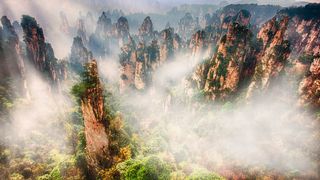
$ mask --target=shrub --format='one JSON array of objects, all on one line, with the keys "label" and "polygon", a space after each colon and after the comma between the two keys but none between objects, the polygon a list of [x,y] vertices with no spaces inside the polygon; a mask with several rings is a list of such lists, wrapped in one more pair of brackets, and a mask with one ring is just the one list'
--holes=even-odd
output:
[{"label": "shrub", "polygon": [[59,166],[55,167],[51,172],[50,175],[50,179],[58,180],[62,180],[62,178],[60,172]]},{"label": "shrub", "polygon": [[132,180],[130,179],[142,180],[146,179],[155,180],[159,180],[170,179],[170,174],[172,170],[171,166],[167,163],[155,156],[150,156],[140,159],[131,159],[119,164],[118,163],[117,169],[118,169],[120,173],[122,178],[125,179]]},{"label": "shrub", "polygon": [[222,180],[224,179],[220,176],[216,174],[203,169],[199,169],[194,171],[187,177],[187,180]]}]

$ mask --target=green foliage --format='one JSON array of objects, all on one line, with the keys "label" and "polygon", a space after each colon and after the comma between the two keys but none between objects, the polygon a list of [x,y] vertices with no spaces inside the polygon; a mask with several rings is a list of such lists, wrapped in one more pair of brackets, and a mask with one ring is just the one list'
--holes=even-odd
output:
[{"label": "green foliage", "polygon": [[62,180],[62,179],[59,167],[58,166],[56,167],[51,171],[50,175],[50,179],[58,180]]},{"label": "green foliage", "polygon": [[71,92],[74,96],[78,98],[82,97],[85,92],[86,92],[87,88],[85,83],[79,83],[75,85],[74,85],[71,90]]},{"label": "green foliage", "polygon": [[84,68],[83,72],[80,75],[81,80],[80,81],[79,83],[74,85],[71,90],[71,94],[75,96],[77,98],[82,98],[85,93],[87,90],[87,89],[95,87],[97,82],[98,82],[97,77],[92,76],[90,73],[90,69],[88,68]]},{"label": "green foliage", "polygon": [[83,130],[79,132],[78,137],[78,144],[77,149],[80,151],[84,151],[86,146],[86,142],[84,130]]},{"label": "green foliage", "polygon": [[193,100],[201,102],[200,101],[206,100],[205,99],[207,95],[207,92],[202,89],[202,90],[197,91],[193,96],[193,98],[192,96]]},{"label": "green foliage", "polygon": [[186,174],[182,171],[175,171],[170,174],[170,179],[173,180],[185,180],[187,178]]},{"label": "green foliage", "polygon": [[6,111],[10,109],[14,106],[13,100],[15,95],[14,93],[16,90],[12,88],[11,88],[13,83],[11,79],[2,79],[0,83],[0,110],[2,111]]},{"label": "green foliage", "polygon": [[51,178],[49,174],[45,174],[45,175],[37,177],[37,180],[51,180]]},{"label": "green foliage", "polygon": [[286,56],[289,52],[290,54],[291,49],[290,51],[290,42],[287,40],[286,40],[280,45],[276,45],[274,48],[276,57],[279,62],[283,62],[286,61],[287,56],[286,58]]},{"label": "green foliage", "polygon": [[225,111],[229,111],[233,109],[234,108],[234,104],[232,102],[228,101],[229,102],[224,103],[222,107],[222,110]]},{"label": "green foliage", "polygon": [[217,58],[220,63],[217,69],[217,74],[220,78],[220,76],[226,77],[227,71],[227,67],[229,63],[229,58],[224,58],[222,54],[220,53],[219,52]]},{"label": "green foliage", "polygon": [[23,180],[24,178],[21,174],[17,173],[13,173],[12,175],[11,173],[10,179],[13,180]]},{"label": "green foliage", "polygon": [[144,179],[153,180],[165,180],[170,178],[170,174],[172,171],[172,167],[167,163],[155,156],[150,156],[140,159],[131,159],[119,164],[118,165],[117,167],[121,175],[122,180],[123,179],[130,180],[146,180]]},{"label": "green foliage", "polygon": [[203,169],[199,169],[194,171],[187,177],[187,180],[222,180],[225,179],[220,176],[216,174]]},{"label": "green foliage", "polygon": [[310,54],[304,54],[306,53],[302,54],[299,58],[299,61],[304,64],[311,64],[313,62],[314,56]]},{"label": "green foliage", "polygon": [[75,160],[76,166],[80,168],[84,174],[85,173],[88,171],[87,164],[85,148],[86,148],[86,142],[84,130],[81,130],[78,134],[78,141],[75,156]]},{"label": "green foliage", "polygon": [[254,49],[258,52],[261,51],[261,50],[263,46],[263,42],[261,38],[257,39],[258,38],[251,38],[250,45],[250,47]]},{"label": "green foliage", "polygon": [[[32,17],[27,15],[23,15],[22,17],[21,24],[22,27],[24,32],[26,35],[26,36],[31,37],[32,35],[32,31],[35,29],[39,35],[39,36],[43,36],[43,32],[42,28],[40,28],[35,19],[35,18]],[[26,40],[28,40],[27,38]]]}]

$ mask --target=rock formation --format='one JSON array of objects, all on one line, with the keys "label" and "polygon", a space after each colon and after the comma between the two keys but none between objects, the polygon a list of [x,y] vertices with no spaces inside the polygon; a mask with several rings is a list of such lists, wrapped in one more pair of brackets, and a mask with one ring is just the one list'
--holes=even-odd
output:
[{"label": "rock formation", "polygon": [[252,56],[252,50],[250,46],[250,41],[252,37],[252,33],[247,27],[237,23],[234,23],[229,25],[227,34],[221,38],[217,53],[214,57],[210,63],[210,68],[209,68],[204,89],[204,90],[212,95],[211,98],[214,99],[218,98],[222,99],[226,98],[229,94],[237,92],[241,78],[245,68],[244,63],[251,60],[250,56]]},{"label": "rock formation", "polygon": [[127,44],[131,39],[130,33],[129,30],[129,25],[128,20],[124,17],[123,16],[119,18],[115,26],[116,30],[115,28],[115,34],[116,36],[119,40],[120,48],[123,45]]},{"label": "rock formation", "polygon": [[182,17],[179,23],[178,32],[180,36],[184,39],[186,39],[188,38],[195,32],[199,29],[200,29],[199,21],[198,18],[196,18],[194,19],[191,14],[192,13],[186,13],[184,17]]},{"label": "rock formation", "polygon": [[175,53],[180,51],[182,47],[182,41],[180,37],[175,33],[173,28],[168,28],[162,31],[158,34],[157,32],[153,31],[153,26],[150,17],[146,17],[141,26],[139,30],[138,38],[133,38],[127,33],[128,29],[126,23],[127,21],[123,19],[118,21],[117,25],[118,24],[123,24],[120,26],[118,25],[119,29],[125,29],[123,30],[118,30],[119,34],[126,34],[129,38],[128,42],[122,46],[120,56],[120,70],[121,74],[120,87],[120,91],[124,92],[128,89],[133,89],[142,90],[147,88],[152,82],[153,78],[153,72],[162,64],[174,59]]},{"label": "rock formation", "polygon": [[57,85],[59,84],[59,80],[57,74],[57,70],[58,64],[57,60],[54,56],[54,54],[52,48],[50,44],[45,42],[45,39],[42,28],[38,25],[35,19],[29,16],[24,15],[22,19],[21,25],[23,29],[24,33],[24,41],[26,45],[26,53],[28,59],[34,66],[37,70],[38,70],[43,73],[44,78],[48,78],[52,83],[53,84]]},{"label": "rock formation", "polygon": [[86,87],[85,91],[81,98],[81,108],[84,121],[86,145],[86,156],[87,162],[94,174],[97,174],[99,170],[109,166],[111,162],[109,158],[109,140],[107,128],[107,122],[105,118],[103,89],[99,79],[98,73],[97,64],[95,60],[88,62],[85,66],[84,75]]},{"label": "rock formation", "polygon": [[300,102],[303,105],[310,105],[315,108],[319,108],[320,106],[320,57],[316,58],[315,58],[312,63],[309,70],[309,74],[304,78],[300,84],[299,88]]},{"label": "rock formation", "polygon": [[149,16],[145,18],[140,28],[139,29],[139,40],[142,42],[146,43],[150,43],[155,37],[154,29],[153,28],[153,24],[150,17]]},{"label": "rock formation", "polygon": [[121,93],[125,91],[129,88],[130,88],[134,87],[135,75],[135,65],[137,60],[137,56],[135,50],[135,45],[133,44],[126,44],[121,48],[121,52],[119,56],[120,62],[120,74],[121,72],[120,79],[120,91]]},{"label": "rock formation", "polygon": [[100,16],[98,20],[96,29],[94,34],[91,35],[89,39],[89,47],[91,51],[96,55],[94,56],[105,56],[111,54],[112,48],[113,37],[112,26],[112,22],[105,12],[103,12],[101,16]]},{"label": "rock formation", "polygon": [[168,60],[172,58],[173,58],[174,52],[174,30],[171,28],[163,30],[160,34],[161,34],[160,45],[160,63],[163,63]]},{"label": "rock formation", "polygon": [[85,23],[83,19],[78,19],[77,24],[77,36],[81,38],[84,45],[87,46],[88,41],[87,36],[86,28],[85,27]]},{"label": "rock formation", "polygon": [[0,57],[1,61],[0,70],[0,79],[3,81],[0,83],[5,83],[4,81],[7,79],[14,79],[18,82],[16,84],[18,87],[17,91],[18,91],[23,95],[29,96],[28,92],[26,79],[25,75],[25,71],[26,71],[20,44],[18,35],[16,33],[13,26],[10,21],[5,15],[1,19],[2,27],[3,27],[0,31]]},{"label": "rock formation", "polygon": [[255,69],[255,73],[252,81],[250,85],[248,90],[247,97],[250,97],[255,89],[263,90],[269,87],[270,82],[279,76],[279,74],[283,71],[284,67],[287,62],[287,59],[290,53],[290,42],[287,40],[285,40],[285,32],[286,32],[289,19],[287,17],[283,17],[279,23],[274,19],[268,22],[263,26],[258,34],[258,38],[262,38],[263,46],[262,50],[258,56],[258,61]]},{"label": "rock formation", "polygon": [[220,18],[220,22],[223,22],[225,18],[226,19],[231,19],[242,10],[245,10],[249,12],[252,16],[250,19],[250,24],[259,26],[263,24],[274,16],[276,15],[276,13],[282,8],[279,6],[271,5],[267,5],[247,4],[231,4],[226,6],[217,12],[217,13]]},{"label": "rock formation", "polygon": [[60,31],[66,34],[70,34],[71,28],[69,24],[68,20],[65,13],[64,12],[60,12],[60,18],[61,22],[60,27]]},{"label": "rock formation", "polygon": [[81,71],[84,64],[89,62],[92,58],[92,53],[89,51],[87,49],[84,45],[81,38],[80,37],[76,37],[73,39],[73,43],[71,48],[70,63],[72,68],[77,71]]}]

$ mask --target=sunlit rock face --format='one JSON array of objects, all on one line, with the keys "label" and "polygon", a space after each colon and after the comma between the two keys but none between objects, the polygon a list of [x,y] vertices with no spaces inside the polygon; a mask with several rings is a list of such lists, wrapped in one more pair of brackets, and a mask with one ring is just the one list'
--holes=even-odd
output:
[{"label": "sunlit rock face", "polygon": [[252,37],[252,33],[247,27],[237,23],[234,23],[229,25],[227,34],[221,38],[218,48],[216,56],[214,56],[210,63],[210,68],[209,68],[204,89],[207,92],[211,94],[211,99],[223,99],[227,97],[231,94],[237,92],[240,80],[244,72],[245,66],[244,66],[247,61],[252,61],[251,57],[253,56],[252,49],[250,46],[250,41]]},{"label": "sunlit rock face", "polygon": [[143,43],[139,43],[137,47],[136,54],[137,60],[136,58],[135,71],[135,87],[138,89],[143,89],[145,88],[147,79],[146,74],[147,73],[146,70],[147,70],[146,68],[147,52],[145,52],[145,47]]},{"label": "sunlit rock face", "polygon": [[289,59],[293,60],[297,60],[299,62],[310,65],[311,61],[307,62],[305,60],[303,57],[305,55],[309,55],[314,57],[319,55],[320,53],[320,46],[319,48],[320,40],[320,30],[319,32],[320,24],[320,20],[315,18],[308,19],[297,16],[292,16],[294,17],[291,17],[288,24],[288,28],[286,33],[286,37],[290,42],[292,51],[289,57]]},{"label": "sunlit rock face", "polygon": [[[237,46],[236,40],[239,39],[237,32],[232,30],[236,23],[238,27],[243,27],[248,30],[250,26],[251,13],[246,10],[242,10],[242,9],[237,12],[238,6],[235,7],[237,8],[225,9],[211,17],[207,16],[208,25],[205,29],[201,31],[197,31],[192,37],[190,43],[190,47],[192,51],[192,55],[195,62],[205,61],[199,64],[192,75],[191,80],[196,83],[196,87],[203,90],[207,80],[208,73],[210,66],[210,61],[215,58],[222,54],[224,55],[228,54],[228,56],[233,55],[234,51],[231,50],[238,48],[230,46]],[[243,73],[239,74],[239,79],[249,77],[253,70],[250,71],[250,67],[254,69],[254,65],[255,61],[253,57],[255,52],[254,50],[250,50],[249,44],[252,42],[245,42],[246,49],[241,50],[246,53],[246,61],[242,60],[244,64],[240,66]],[[251,32],[246,35],[245,33],[240,39],[244,39],[249,38],[246,36],[251,36]],[[229,42],[226,48],[221,46],[226,40]],[[213,91],[213,89],[209,90],[211,85],[207,84],[206,92]],[[216,71],[215,69],[211,69],[211,71]],[[241,44],[239,48],[243,48]],[[218,48],[217,51],[214,49]],[[229,51],[227,54],[227,49]]]},{"label": "sunlit rock face", "polygon": [[201,61],[205,61],[206,58],[209,58],[210,50],[210,37],[208,37],[208,32],[207,32],[203,30],[198,30],[192,37],[190,41],[189,47],[191,52],[191,56],[192,64],[197,64],[196,68],[191,76],[191,81],[192,81],[196,84],[196,88],[201,89],[203,89],[208,71],[208,65],[205,63],[201,63]]},{"label": "sunlit rock face", "polygon": [[133,44],[126,44],[121,48],[121,52],[119,56],[120,60],[120,83],[119,81],[120,87],[120,92],[122,93],[131,88],[134,87],[135,77],[135,67],[137,59],[137,55],[135,49],[135,45]]},{"label": "sunlit rock face", "polygon": [[52,84],[57,85],[59,84],[59,76],[57,75],[58,63],[56,58],[55,58],[53,50],[50,44],[45,42],[45,39],[42,28],[38,25],[35,19],[29,16],[24,15],[21,22],[21,25],[23,29],[24,35],[24,41],[26,45],[26,55],[29,61],[30,62],[34,65],[36,69],[42,72],[44,78],[48,78],[51,82]]},{"label": "sunlit rock face", "polygon": [[310,67],[308,75],[307,74],[305,78],[304,77],[299,87],[300,103],[303,105],[310,105],[316,108],[319,108],[320,106],[320,58],[315,58],[312,63]]},{"label": "sunlit rock face", "polygon": [[195,63],[199,62],[199,58],[205,54],[207,54],[206,53],[208,46],[208,39],[206,32],[203,30],[199,30],[192,36],[189,47],[190,47],[191,51],[191,55],[194,57]]},{"label": "sunlit rock face", "polygon": [[279,22],[274,19],[268,22],[263,26],[258,34],[258,38],[262,39],[263,46],[262,50],[258,56],[258,62],[257,62],[254,75],[253,80],[250,85],[248,90],[247,97],[249,97],[253,94],[255,89],[259,90],[266,90],[269,86],[270,82],[275,80],[280,74],[283,70],[286,63],[287,63],[287,59],[291,51],[290,48],[290,42],[285,39],[285,33],[287,29],[288,21],[289,20],[287,17],[283,17]]},{"label": "sunlit rock face", "polygon": [[90,83],[81,99],[81,108],[84,121],[85,130],[86,146],[86,156],[88,164],[93,172],[96,173],[103,168],[108,167],[110,164],[108,146],[109,148],[109,138],[107,132],[107,126],[105,117],[104,106],[104,101],[103,90],[98,74],[97,64],[95,60],[93,60],[86,64],[85,69],[85,75],[87,79],[88,83]]},{"label": "sunlit rock face", "polygon": [[78,71],[82,70],[82,66],[86,63],[88,63],[92,58],[92,53],[89,51],[87,49],[84,45],[81,37],[76,37],[73,39],[73,43],[71,48],[70,61],[71,66],[74,70]]},{"label": "sunlit rock face", "polygon": [[[267,89],[271,82],[276,82],[281,73],[285,73],[292,77],[294,81],[300,81],[302,76],[306,74],[305,78],[303,78],[300,87],[301,103],[305,102],[306,103],[317,104],[314,99],[317,95],[316,90],[317,85],[316,76],[317,59],[320,53],[319,49],[320,47],[320,37],[319,32],[320,22],[316,15],[309,15],[304,12],[309,9],[317,8],[317,5],[307,5],[306,7],[300,8],[286,9],[279,12],[278,15],[263,25],[257,37],[261,39],[263,43],[263,48],[258,57],[259,60],[255,69],[256,72],[253,80],[248,90],[247,96],[250,97],[253,93],[255,88],[259,90]],[[311,79],[314,80],[311,85]],[[292,66],[285,66],[289,64]]]},{"label": "sunlit rock face", "polygon": [[148,44],[153,40],[154,40],[155,36],[154,30],[153,28],[153,24],[150,17],[149,16],[145,18],[141,26],[140,25],[138,36],[139,34],[139,39],[140,41]]},{"label": "sunlit rock face", "polygon": [[90,36],[89,41],[89,47],[92,52],[97,56],[104,56],[109,55],[113,52],[111,52],[113,46],[112,43],[114,40],[112,32],[112,22],[105,12],[103,12],[101,16],[100,16],[98,20],[96,29],[94,33]]},{"label": "sunlit rock face", "polygon": [[175,50],[179,49],[180,45],[179,37],[174,33],[174,29],[173,28],[169,28],[160,32],[160,63],[163,63],[173,58]]}]

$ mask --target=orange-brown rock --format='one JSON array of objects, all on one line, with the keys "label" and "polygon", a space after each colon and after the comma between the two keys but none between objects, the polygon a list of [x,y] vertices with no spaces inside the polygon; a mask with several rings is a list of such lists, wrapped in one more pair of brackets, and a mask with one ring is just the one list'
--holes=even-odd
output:
[{"label": "orange-brown rock", "polygon": [[48,78],[46,74],[49,74],[49,79],[51,82],[51,84],[59,86],[59,79],[57,75],[58,62],[54,55],[53,49],[52,48],[50,44],[45,42],[45,38],[43,33],[43,29],[38,25],[36,20],[32,17],[25,15],[23,15],[21,25],[23,29],[24,35],[24,41],[26,45],[26,55],[28,59],[35,68],[42,73],[44,78]]},{"label": "orange-brown rock", "polygon": [[263,47],[257,58],[257,63],[253,80],[249,86],[247,94],[247,98],[252,96],[255,90],[265,90],[268,88],[271,81],[275,80],[283,70],[291,51],[290,48],[290,42],[285,39],[285,34],[288,26],[289,18],[285,16],[279,22],[273,19],[268,22],[263,26],[258,34],[258,38],[261,38],[263,43]]},{"label": "orange-brown rock", "polygon": [[227,34],[221,38],[217,53],[213,58],[209,64],[209,68],[204,88],[205,91],[211,95],[209,96],[213,99],[219,98],[220,99],[224,99],[233,93],[236,93],[238,89],[240,80],[244,71],[244,62],[251,60],[252,52],[250,45],[250,40],[252,36],[251,32],[247,28],[246,26],[243,26],[237,23],[234,23],[229,25]]},{"label": "orange-brown rock", "polygon": [[169,29],[166,29],[161,32],[160,49],[160,62],[161,64],[172,58],[173,58],[174,52],[174,30],[171,28],[167,28]]},{"label": "orange-brown rock", "polygon": [[137,56],[134,45],[132,44],[126,44],[121,48],[120,61],[120,93],[122,93],[131,88],[135,86],[135,75],[136,67],[135,67],[137,59]]},{"label": "orange-brown rock", "polygon": [[107,122],[105,118],[103,89],[101,83],[99,79],[97,65],[95,59],[86,64],[85,71],[86,76],[86,80],[89,84],[87,88],[81,98],[81,108],[84,121],[85,130],[86,146],[86,156],[87,162],[90,167],[93,171],[93,173],[97,173],[100,169],[98,168],[104,168],[110,165],[108,146],[109,148],[109,139],[107,131]]},{"label": "orange-brown rock", "polygon": [[313,107],[320,107],[320,59],[319,57],[314,59],[312,64],[311,65],[309,70],[309,74],[301,81],[299,88],[299,92],[300,98],[299,100],[302,105],[310,105]]}]

